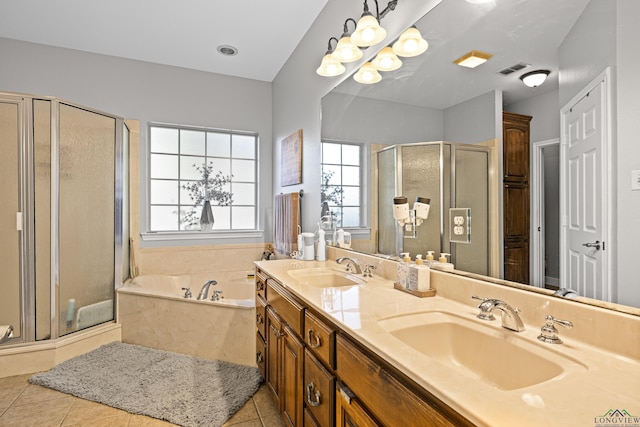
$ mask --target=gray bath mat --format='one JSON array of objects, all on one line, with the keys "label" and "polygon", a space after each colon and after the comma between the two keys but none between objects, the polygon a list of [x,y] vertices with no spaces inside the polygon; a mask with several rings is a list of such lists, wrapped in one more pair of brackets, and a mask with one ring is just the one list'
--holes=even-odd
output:
[{"label": "gray bath mat", "polygon": [[248,401],[257,390],[262,379],[258,368],[219,361],[214,361],[128,344],[114,342],[60,364],[49,371],[33,375],[29,382],[133,413],[145,415],[183,426],[220,426]]}]

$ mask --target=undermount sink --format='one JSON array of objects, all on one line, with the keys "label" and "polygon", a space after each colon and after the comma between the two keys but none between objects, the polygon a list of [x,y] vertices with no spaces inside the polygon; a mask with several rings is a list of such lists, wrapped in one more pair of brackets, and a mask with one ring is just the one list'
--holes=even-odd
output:
[{"label": "undermount sink", "polygon": [[587,370],[585,366],[556,352],[543,348],[541,344],[530,342],[523,338],[516,336],[514,332],[493,328],[481,323],[484,321],[473,318],[469,319],[455,314],[441,311],[432,311],[397,316],[380,320],[378,325],[404,343],[441,364],[454,369],[458,372],[481,380],[489,385],[502,390],[513,390],[534,385],[560,377],[574,371]]},{"label": "undermount sink", "polygon": [[310,268],[306,269],[288,270],[288,274],[302,284],[317,287],[327,288],[328,287],[338,287],[359,285],[364,282],[363,280],[358,277],[348,273],[326,268]]}]

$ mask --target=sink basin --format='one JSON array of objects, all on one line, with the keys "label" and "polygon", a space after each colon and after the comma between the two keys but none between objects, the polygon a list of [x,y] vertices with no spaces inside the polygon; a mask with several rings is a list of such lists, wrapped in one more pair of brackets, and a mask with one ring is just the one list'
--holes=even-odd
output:
[{"label": "sink basin", "polygon": [[379,325],[398,339],[426,356],[465,375],[481,380],[493,387],[503,390],[513,390],[534,385],[564,376],[571,371],[586,370],[585,366],[556,352],[517,336],[513,332],[499,330],[481,323],[483,321],[474,318],[470,319],[451,313],[439,311],[432,311],[403,315],[380,320]]},{"label": "sink basin", "polygon": [[307,269],[303,269],[291,270],[287,273],[302,284],[310,286],[326,288],[329,287],[338,287],[359,285],[364,282],[363,280],[358,277],[348,273],[326,268],[309,268]]}]

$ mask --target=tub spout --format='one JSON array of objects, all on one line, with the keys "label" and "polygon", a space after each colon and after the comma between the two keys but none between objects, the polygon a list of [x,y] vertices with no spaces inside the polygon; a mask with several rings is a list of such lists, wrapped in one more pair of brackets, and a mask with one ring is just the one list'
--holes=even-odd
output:
[{"label": "tub spout", "polygon": [[8,340],[13,337],[13,329],[12,325],[0,325],[0,343],[4,342]]},{"label": "tub spout", "polygon": [[208,280],[202,287],[197,297],[197,300],[206,300],[208,295],[209,287],[213,285],[214,287],[217,283],[217,280]]}]

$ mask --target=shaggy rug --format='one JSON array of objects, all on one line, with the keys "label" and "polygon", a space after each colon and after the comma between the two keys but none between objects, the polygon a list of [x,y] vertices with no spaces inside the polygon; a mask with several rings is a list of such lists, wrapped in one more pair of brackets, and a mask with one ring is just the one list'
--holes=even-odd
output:
[{"label": "shaggy rug", "polygon": [[257,390],[262,380],[258,368],[221,361],[214,361],[128,344],[113,342],[88,353],[63,362],[46,372],[33,375],[29,382],[133,413],[145,415],[183,426],[220,426],[248,401]]}]

